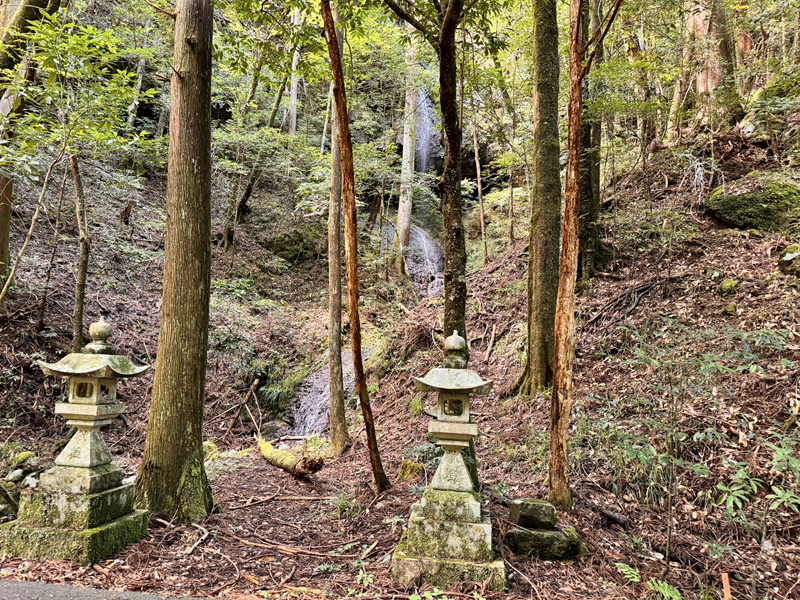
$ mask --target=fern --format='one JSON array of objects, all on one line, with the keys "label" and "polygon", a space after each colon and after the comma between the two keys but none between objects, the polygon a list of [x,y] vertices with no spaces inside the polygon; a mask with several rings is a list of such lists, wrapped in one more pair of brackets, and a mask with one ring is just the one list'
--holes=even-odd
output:
[{"label": "fern", "polygon": [[614,563],[620,573],[629,581],[632,582],[637,583],[641,581],[640,576],[637,569],[631,566],[624,563]]},{"label": "fern", "polygon": [[666,582],[664,581],[654,579],[650,579],[647,583],[647,587],[652,590],[658,592],[663,600],[682,600],[682,595],[678,590]]}]

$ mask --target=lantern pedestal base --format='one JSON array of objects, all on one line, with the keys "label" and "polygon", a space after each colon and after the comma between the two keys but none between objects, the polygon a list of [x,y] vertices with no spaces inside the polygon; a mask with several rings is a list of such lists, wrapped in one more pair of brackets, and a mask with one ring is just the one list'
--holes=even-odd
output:
[{"label": "lantern pedestal base", "polygon": [[504,563],[492,552],[492,528],[489,514],[480,510],[480,498],[477,493],[434,489],[428,486],[419,502],[412,505],[408,528],[394,554],[392,562],[392,576],[395,581],[408,583],[421,575],[428,583],[444,589],[461,580],[482,581],[492,578],[491,588],[501,590],[505,587]]},{"label": "lantern pedestal base", "polygon": [[109,557],[115,552],[144,538],[147,532],[148,518],[148,511],[136,510],[101,526],[84,530],[49,528],[14,521],[0,525],[0,550],[8,555],[39,559],[59,560],[66,559],[89,565]]},{"label": "lantern pedestal base", "polygon": [[407,585],[421,576],[424,581],[440,589],[446,589],[459,581],[466,581],[483,582],[490,578],[489,589],[496,591],[501,591],[505,589],[506,581],[504,565],[504,561],[499,558],[490,562],[481,562],[465,560],[418,556],[408,550],[408,534],[404,533],[392,557],[391,572],[393,580],[402,584]]}]

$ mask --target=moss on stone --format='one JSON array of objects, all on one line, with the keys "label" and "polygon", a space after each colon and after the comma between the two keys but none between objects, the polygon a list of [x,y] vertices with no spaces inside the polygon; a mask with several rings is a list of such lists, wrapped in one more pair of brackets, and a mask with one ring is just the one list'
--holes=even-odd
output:
[{"label": "moss on stone", "polygon": [[492,555],[491,542],[491,523],[487,514],[482,523],[442,521],[413,517],[409,519],[408,534],[408,546],[413,553],[433,558],[443,558],[469,560],[483,562],[491,560]]},{"label": "moss on stone", "polygon": [[800,232],[800,173],[790,170],[752,173],[741,179],[717,188],[711,192],[705,201],[706,208],[714,217],[727,224],[740,229],[755,229],[773,232],[792,237]]},{"label": "moss on stone", "polygon": [[479,523],[481,519],[480,506],[480,496],[474,492],[458,492],[434,489],[428,485],[425,490],[421,499],[412,506],[412,516],[440,521]]},{"label": "moss on stone", "polygon": [[147,531],[148,515],[147,511],[135,511],[97,528],[79,530],[36,527],[16,521],[0,524],[0,550],[11,556],[52,560],[72,560],[82,564],[89,565],[109,557],[120,549],[145,537]]},{"label": "moss on stone", "polygon": [[780,270],[784,273],[789,275],[800,276],[800,246],[793,244],[784,249],[780,254],[778,265]]},{"label": "moss on stone", "polygon": [[580,554],[588,553],[586,547],[578,537],[574,527],[565,527],[561,530],[557,529],[546,530],[540,529],[526,529],[515,527],[506,534],[503,540],[504,544],[516,554],[534,557],[544,560],[566,560],[574,558]]},{"label": "moss on stone", "polygon": [[719,288],[720,293],[723,297],[732,295],[736,293],[738,284],[734,279],[727,278],[722,281]]},{"label": "moss on stone", "polygon": [[19,467],[30,461],[32,459],[36,457],[35,453],[30,451],[23,451],[16,455],[12,461],[11,465],[13,469],[14,468]]},{"label": "moss on stone", "polygon": [[133,485],[125,485],[95,494],[40,493],[24,493],[20,501],[18,517],[20,523],[27,523],[35,526],[74,529],[91,529],[110,522],[131,512],[133,507],[134,492]]},{"label": "moss on stone", "polygon": [[406,481],[417,477],[424,472],[424,465],[404,458],[400,466],[396,480],[398,482]]}]

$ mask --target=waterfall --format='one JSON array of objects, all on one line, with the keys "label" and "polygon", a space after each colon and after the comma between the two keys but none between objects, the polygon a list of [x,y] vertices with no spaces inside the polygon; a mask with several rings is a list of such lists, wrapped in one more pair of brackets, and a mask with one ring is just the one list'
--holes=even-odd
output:
[{"label": "waterfall", "polygon": [[427,90],[423,89],[418,92],[417,101],[415,156],[415,172],[427,172],[434,164],[434,159],[441,153],[439,132],[436,127],[439,121],[434,105]]}]

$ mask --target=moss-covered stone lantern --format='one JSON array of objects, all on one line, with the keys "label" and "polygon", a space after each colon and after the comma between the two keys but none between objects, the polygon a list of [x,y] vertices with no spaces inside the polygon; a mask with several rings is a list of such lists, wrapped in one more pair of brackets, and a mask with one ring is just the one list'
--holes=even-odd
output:
[{"label": "moss-covered stone lantern", "polygon": [[112,328],[102,320],[89,326],[92,340],[80,353],[71,353],[57,363],[37,362],[46,375],[68,377],[68,401],[55,404],[55,412],[66,419],[68,425],[75,427],[76,432],[54,462],[56,466],[42,474],[37,490],[26,489],[21,496],[17,520],[0,525],[0,550],[10,555],[44,559],[72,559],[89,565],[107,557],[119,549],[144,537],[147,529],[147,511],[133,510],[134,483],[123,483],[123,471],[112,463],[112,456],[99,430],[125,411],[116,397],[118,378],[140,377],[150,366],[135,366],[128,358],[114,354],[108,340],[112,334]]},{"label": "moss-covered stone lantern", "polygon": [[408,528],[397,547],[392,559],[392,578],[406,584],[421,576],[432,585],[445,589],[460,580],[483,581],[491,579],[491,589],[502,590],[505,586],[504,562],[492,551],[490,514],[481,508],[476,469],[471,471],[464,459],[465,450],[468,457],[474,457],[472,441],[478,434],[477,425],[470,421],[470,393],[485,394],[491,391],[494,382],[483,380],[477,372],[467,369],[467,341],[455,332],[445,342],[444,368],[433,368],[424,378],[413,378],[417,389],[438,393],[436,419],[429,423],[428,432],[436,438],[444,453],[433,479],[418,502],[412,505]]}]

